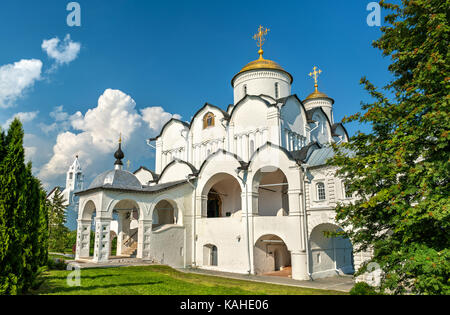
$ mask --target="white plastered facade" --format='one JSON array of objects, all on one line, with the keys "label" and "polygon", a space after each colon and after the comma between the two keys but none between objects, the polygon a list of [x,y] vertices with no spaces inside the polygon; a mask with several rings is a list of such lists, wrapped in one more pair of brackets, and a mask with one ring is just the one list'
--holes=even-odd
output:
[{"label": "white plastered facade", "polygon": [[[341,228],[334,220],[336,202],[351,202],[352,198],[346,198],[342,181],[334,176],[334,169],[325,165],[322,154],[332,142],[349,141],[343,125],[334,124],[332,112],[333,103],[330,98],[302,101],[295,95],[291,95],[291,80],[285,71],[261,69],[240,73],[233,80],[234,102],[226,111],[208,103],[199,109],[190,122],[173,119],[166,124],[157,138],[151,139],[156,152],[154,172],[142,167],[132,175],[140,182],[140,187],[101,185],[78,193],[80,200],[76,259],[92,259],[97,262],[110,260],[110,224],[116,212],[123,222],[119,224],[118,255],[124,251],[121,244],[132,236],[124,224],[134,218],[138,223],[134,238],[137,245],[135,256],[176,267],[193,267],[245,274],[263,274],[291,268],[292,279],[303,280],[353,272],[352,246],[348,240],[324,238],[323,232]],[[95,211],[95,243],[93,255],[89,255],[89,234]]]}]

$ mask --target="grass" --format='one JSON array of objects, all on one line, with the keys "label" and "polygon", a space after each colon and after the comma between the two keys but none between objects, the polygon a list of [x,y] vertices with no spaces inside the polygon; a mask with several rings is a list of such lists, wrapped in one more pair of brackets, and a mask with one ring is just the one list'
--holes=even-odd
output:
[{"label": "grass", "polygon": [[337,291],[313,289],[270,284],[188,273],[184,273],[165,266],[138,266],[134,267],[81,269],[81,287],[71,287],[67,285],[66,280],[70,271],[48,271],[45,275],[46,280],[42,286],[33,293],[43,295],[342,295],[347,293]]}]

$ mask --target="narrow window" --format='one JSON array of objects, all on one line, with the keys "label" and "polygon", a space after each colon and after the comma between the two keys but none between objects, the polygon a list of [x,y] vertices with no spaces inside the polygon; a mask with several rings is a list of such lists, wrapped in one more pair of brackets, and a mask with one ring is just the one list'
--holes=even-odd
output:
[{"label": "narrow window", "polygon": [[71,181],[73,178],[73,173],[70,173],[69,178]]},{"label": "narrow window", "polygon": [[204,129],[211,127],[215,125],[215,117],[213,113],[208,113],[204,116],[203,121],[203,125]]},{"label": "narrow window", "polygon": [[247,94],[247,85],[245,85],[243,86],[244,96],[248,95]]},{"label": "narrow window", "polygon": [[348,184],[344,184],[344,190],[345,198],[352,198],[353,196],[353,195],[349,190],[349,186]]},{"label": "narrow window", "polygon": [[279,97],[279,84],[277,83],[275,83],[275,98],[278,99]]},{"label": "narrow window", "polygon": [[326,200],[325,187],[324,183],[318,183],[317,186],[317,192],[318,200],[322,201],[325,200]]},{"label": "narrow window", "polygon": [[250,142],[250,155],[251,157],[254,153],[255,149],[254,141],[252,139]]}]

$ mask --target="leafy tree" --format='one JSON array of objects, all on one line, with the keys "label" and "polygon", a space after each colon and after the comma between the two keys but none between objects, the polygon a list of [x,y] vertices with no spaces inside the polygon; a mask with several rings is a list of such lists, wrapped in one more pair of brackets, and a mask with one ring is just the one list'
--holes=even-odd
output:
[{"label": "leafy tree", "polygon": [[49,249],[55,251],[63,252],[66,247],[67,238],[69,231],[67,227],[65,227],[66,219],[66,214],[67,202],[64,198],[61,191],[57,188],[54,194],[52,199],[47,201],[48,203],[48,216],[49,222],[48,226],[49,236],[48,243],[49,241]]},{"label": "leafy tree", "polygon": [[[395,78],[384,87],[385,92],[381,91],[365,78],[360,81],[374,99],[373,103],[362,104],[363,111],[343,120],[369,124],[373,127],[370,133],[359,132],[346,144],[335,146],[335,156],[330,162],[338,167],[337,175],[345,179],[351,192],[357,193],[359,199],[351,205],[338,205],[337,218],[346,229],[357,251],[373,248],[373,260],[384,270],[380,290],[400,294],[411,292],[417,294],[449,294],[450,252],[449,181],[450,175],[449,154],[450,133],[449,96],[450,80],[449,73],[450,61],[448,49],[450,28],[448,21],[450,0],[402,0],[402,4],[397,6],[380,0],[380,5],[389,12],[385,19],[388,26],[382,27],[382,37],[372,45],[383,51],[383,56],[390,56],[392,60],[389,70]],[[366,265],[358,273],[364,272]]]}]

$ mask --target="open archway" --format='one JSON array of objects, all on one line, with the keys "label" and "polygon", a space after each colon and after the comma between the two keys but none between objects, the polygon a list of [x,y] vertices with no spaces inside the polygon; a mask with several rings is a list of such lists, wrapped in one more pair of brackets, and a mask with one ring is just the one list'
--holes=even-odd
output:
[{"label": "open archway", "polygon": [[95,221],[97,210],[95,204],[92,200],[88,200],[88,201],[84,203],[83,207],[78,224],[77,238],[77,242],[76,257],[79,259],[92,259],[94,252],[94,248],[95,236],[94,232],[95,228]]},{"label": "open archway", "polygon": [[279,237],[275,235],[264,235],[255,242],[254,249],[254,269],[256,274],[274,275],[283,276],[291,276],[291,255],[284,241]]},{"label": "open archway", "polygon": [[258,202],[256,206],[259,216],[285,216],[289,214],[289,204],[288,191],[289,187],[287,178],[281,169],[274,167],[267,167],[258,170],[253,178],[253,191],[258,193]]},{"label": "open archway", "polygon": [[156,205],[153,211],[152,218],[153,229],[157,229],[166,225],[177,225],[179,222],[179,212],[176,203],[170,200],[160,200]]},{"label": "open archway", "polygon": [[120,257],[137,257],[138,238],[139,236],[138,229],[139,225],[138,222],[140,215],[140,209],[138,204],[134,200],[126,199],[125,200],[121,200],[115,203],[112,210],[112,218],[111,227],[117,225],[117,236],[116,255]]},{"label": "open archway", "polygon": [[202,190],[202,195],[205,199],[202,205],[202,213],[204,217],[212,218],[229,217],[240,214],[242,208],[241,203],[241,186],[234,176],[224,173],[219,173],[212,176]]},{"label": "open archway", "polygon": [[354,272],[353,261],[353,249],[350,240],[341,236],[337,237],[329,237],[326,232],[339,232],[343,230],[334,224],[326,223],[317,226],[311,231],[310,238],[310,249],[311,253],[310,258],[310,267],[313,278],[320,278],[332,276],[338,274],[351,274]]}]

